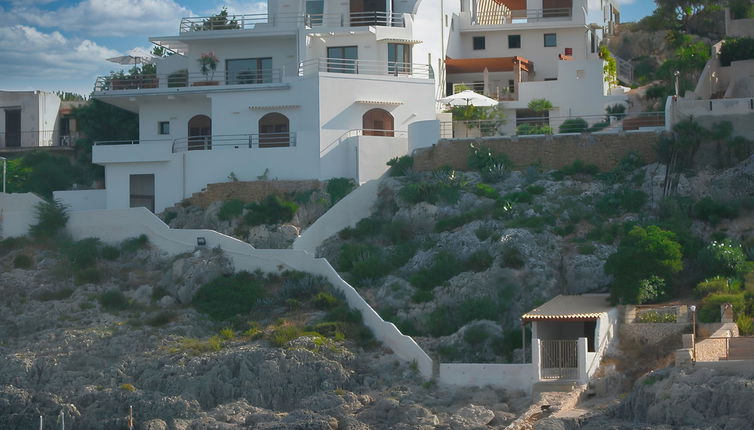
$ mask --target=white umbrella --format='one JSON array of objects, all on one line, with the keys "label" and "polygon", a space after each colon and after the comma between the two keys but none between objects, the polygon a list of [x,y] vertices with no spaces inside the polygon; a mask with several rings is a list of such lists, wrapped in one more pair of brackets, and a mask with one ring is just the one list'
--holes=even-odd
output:
[{"label": "white umbrella", "polygon": [[153,63],[156,57],[154,55],[142,48],[134,48],[128,52],[128,55],[113,57],[106,60],[117,64],[124,65],[149,64]]},{"label": "white umbrella", "polygon": [[499,102],[493,99],[469,90],[466,90],[459,93],[448,96],[439,100],[442,103],[454,106],[466,106],[470,105],[474,106],[483,107],[497,106]]}]

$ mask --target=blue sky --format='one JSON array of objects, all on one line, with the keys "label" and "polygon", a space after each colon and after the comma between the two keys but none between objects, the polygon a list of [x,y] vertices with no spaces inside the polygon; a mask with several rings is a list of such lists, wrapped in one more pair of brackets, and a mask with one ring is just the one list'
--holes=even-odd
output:
[{"label": "blue sky", "polygon": [[[206,16],[217,12],[225,5],[231,13],[256,13],[265,11],[266,0],[0,0],[0,90],[25,90],[70,91],[88,95],[97,76],[121,67],[104,60],[109,57],[124,55],[136,48],[150,49],[149,36],[177,35],[180,18],[186,16]],[[652,0],[618,0],[621,5],[621,20],[625,22],[639,19],[655,9]]]}]

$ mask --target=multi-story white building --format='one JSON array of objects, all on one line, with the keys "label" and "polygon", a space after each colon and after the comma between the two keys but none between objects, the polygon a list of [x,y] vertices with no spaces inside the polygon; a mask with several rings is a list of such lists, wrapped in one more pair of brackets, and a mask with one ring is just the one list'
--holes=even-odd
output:
[{"label": "multi-story white building", "polygon": [[0,91],[0,148],[14,149],[56,146],[70,146],[78,135],[74,118],[70,118],[71,109],[85,102],[71,102],[63,101],[55,94],[42,91]]},{"label": "multi-story white building", "polygon": [[[437,99],[452,91],[454,83],[481,82],[486,93],[498,95],[511,118],[533,98],[547,97],[557,107],[552,116],[602,113],[610,99],[602,73],[603,62],[596,54],[601,34],[610,31],[618,13],[609,1],[595,11],[588,10],[587,0],[531,0],[514,4],[500,0],[269,0],[267,13],[256,15],[221,15],[183,18],[177,35],[149,39],[175,54],[156,60],[156,75],[98,78],[93,97],[139,114],[139,141],[99,143],[94,147],[93,162],[105,165],[106,187],[104,208],[120,208],[144,205],[159,212],[211,184],[229,179],[254,180],[259,177],[291,179],[350,177],[362,182],[382,175],[389,159],[435,143],[440,135]],[[214,70],[205,66],[214,62]]]},{"label": "multi-story white building", "polygon": [[[604,114],[606,106],[626,101],[625,95],[611,95],[611,84],[605,80],[604,69],[605,62],[598,56],[601,41],[612,34],[619,19],[619,13],[614,0],[463,0],[462,11],[453,16],[453,29],[447,50],[445,84],[447,93],[452,93],[461,84],[501,101],[508,120],[506,131],[512,134],[515,129],[515,118],[532,117],[540,114],[528,111],[527,106],[532,99],[546,98],[555,107],[548,115],[559,118]],[[549,125],[558,125],[556,120]]]},{"label": "multi-story white building", "polygon": [[[143,205],[159,211],[204,188],[209,183],[227,181],[231,173],[241,180],[254,180],[261,176],[283,179],[350,177],[362,182],[381,175],[389,158],[407,153],[415,147],[433,145],[437,137],[435,98],[439,96],[432,63],[442,65],[442,51],[449,34],[449,17],[461,4],[441,9],[435,1],[406,0],[270,0],[267,14],[183,18],[177,35],[149,39],[176,54],[156,61],[157,74],[116,79],[104,77],[98,79],[93,97],[139,114],[139,141],[95,145],[93,161],[105,166],[107,209]],[[201,73],[201,56],[216,58],[216,70]]]}]

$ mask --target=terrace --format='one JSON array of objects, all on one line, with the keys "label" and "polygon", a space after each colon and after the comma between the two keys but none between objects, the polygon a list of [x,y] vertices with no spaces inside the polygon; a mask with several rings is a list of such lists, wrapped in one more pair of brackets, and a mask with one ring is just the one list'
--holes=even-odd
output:
[{"label": "terrace", "polygon": [[282,83],[283,69],[258,69],[250,70],[220,73],[220,80],[215,79],[215,76],[208,77],[200,73],[189,73],[185,71],[174,72],[169,74],[139,74],[108,76],[101,76],[96,79],[94,92],[128,90],[157,89],[194,87],[271,84]]},{"label": "terrace", "polygon": [[476,0],[476,6],[462,23],[461,31],[478,31],[480,26],[509,26],[539,24],[550,26],[557,25],[561,23],[570,24],[575,21],[586,23],[585,10],[585,0],[545,0],[536,3],[535,8],[529,8],[527,0]]},{"label": "terrace", "polygon": [[267,29],[281,26],[286,27],[303,25],[308,28],[323,27],[347,27],[370,26],[405,27],[405,19],[403,14],[378,11],[332,14],[257,14],[229,15],[225,17],[211,16],[182,18],[179,29],[179,34],[219,30],[244,30]]}]

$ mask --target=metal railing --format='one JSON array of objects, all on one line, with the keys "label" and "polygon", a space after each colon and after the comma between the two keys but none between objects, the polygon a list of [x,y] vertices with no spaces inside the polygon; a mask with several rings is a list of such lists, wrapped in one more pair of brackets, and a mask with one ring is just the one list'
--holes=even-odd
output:
[{"label": "metal railing", "polygon": [[407,138],[408,132],[404,130],[397,130],[375,129],[353,129],[344,133],[340,138],[340,140],[347,139],[353,137],[362,136],[385,137]]},{"label": "metal railing", "polygon": [[[518,135],[529,135],[534,130],[545,130],[541,128],[535,129],[534,126],[545,126],[549,127],[547,134],[561,134],[576,133],[615,132],[634,131],[643,128],[651,128],[656,129],[665,127],[665,112],[643,112],[642,113],[589,115],[575,117],[555,116],[530,117],[516,118],[515,121]],[[440,134],[442,138],[466,138],[502,136],[504,127],[511,119],[501,120],[490,120],[444,121],[440,122]],[[572,121],[571,120],[582,119],[588,124],[586,128],[581,124]]]},{"label": "metal railing", "polygon": [[103,146],[126,145],[130,145],[149,144],[162,142],[164,143],[173,141],[170,139],[135,139],[133,140],[119,140],[99,141],[95,141],[94,144],[96,146]]},{"label": "metal railing", "polygon": [[35,131],[0,132],[0,148],[9,148],[46,147],[66,147],[73,146],[75,142],[80,136],[78,132],[71,132],[67,134],[62,134],[57,130],[33,130]]},{"label": "metal railing", "polygon": [[544,21],[572,20],[572,8],[547,8],[545,9],[506,10],[478,12],[475,17],[473,24],[480,25],[494,25],[524,23],[528,23]]},{"label": "metal railing", "polygon": [[405,19],[403,13],[393,13],[377,11],[359,12],[335,14],[300,14],[294,13],[272,14],[263,13],[255,14],[229,15],[225,17],[210,16],[198,17],[188,17],[182,18],[179,28],[180,33],[223,30],[252,30],[261,25],[273,26],[284,25],[303,25],[310,28],[317,27],[341,27],[374,26],[405,27]]},{"label": "metal railing", "polygon": [[578,340],[541,340],[541,370],[542,379],[578,379]]},{"label": "metal railing", "polygon": [[617,65],[617,78],[627,84],[632,84],[634,79],[634,68],[632,64],[628,61],[614,55]]},{"label": "metal railing", "polygon": [[128,75],[123,77],[103,76],[98,77],[95,83],[94,91],[110,91],[191,87],[240,85],[248,85],[278,83],[282,82],[283,69],[269,69],[248,70],[229,72],[228,71],[206,75],[199,73],[177,72],[166,74],[140,74]]},{"label": "metal railing", "polygon": [[198,136],[176,139],[173,141],[172,150],[173,153],[198,150],[211,150],[221,148],[225,149],[291,147],[296,147],[296,133],[292,132],[281,132],[279,133],[264,133],[232,135],[216,135]]},{"label": "metal railing", "polygon": [[474,82],[470,83],[453,83],[453,94],[460,92],[465,88],[467,88],[475,92],[500,101],[514,101],[518,99],[516,93],[510,90],[510,86],[494,85],[492,84],[488,85],[488,91],[485,92],[484,83],[482,82]]},{"label": "metal railing", "polygon": [[299,66],[299,76],[305,76],[320,72],[352,74],[361,74],[416,78],[433,79],[435,75],[430,65],[399,62],[395,62],[330,58],[314,58],[302,62]]}]

